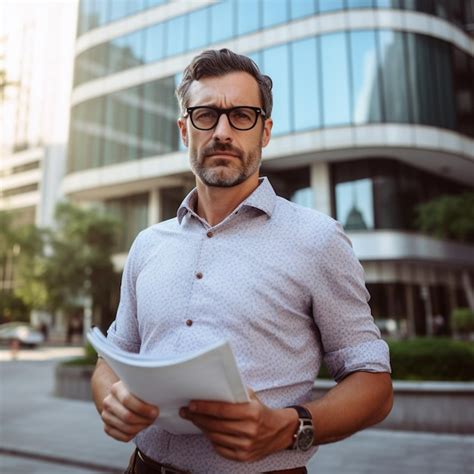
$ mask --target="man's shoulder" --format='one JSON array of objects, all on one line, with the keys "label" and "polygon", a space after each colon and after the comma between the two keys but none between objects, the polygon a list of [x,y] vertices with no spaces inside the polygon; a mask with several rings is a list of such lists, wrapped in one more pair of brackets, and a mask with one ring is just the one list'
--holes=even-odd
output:
[{"label": "man's shoulder", "polygon": [[154,244],[159,236],[178,229],[179,225],[177,218],[176,217],[171,219],[159,222],[148,227],[139,232],[134,241],[133,246],[142,249]]},{"label": "man's shoulder", "polygon": [[320,211],[300,205],[277,195],[275,210],[277,219],[286,225],[291,224],[304,228],[312,229],[325,230],[332,232],[334,231],[338,224],[336,220],[330,216]]}]

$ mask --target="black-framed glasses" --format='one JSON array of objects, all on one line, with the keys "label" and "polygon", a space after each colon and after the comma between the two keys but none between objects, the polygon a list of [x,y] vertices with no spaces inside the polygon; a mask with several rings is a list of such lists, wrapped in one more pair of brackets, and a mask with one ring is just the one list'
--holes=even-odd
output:
[{"label": "black-framed glasses", "polygon": [[260,107],[244,106],[234,107],[226,109],[206,106],[187,107],[185,117],[189,116],[194,127],[200,130],[210,130],[215,128],[222,114],[226,115],[231,126],[238,130],[250,130],[255,126],[260,115],[265,119],[266,113]]}]

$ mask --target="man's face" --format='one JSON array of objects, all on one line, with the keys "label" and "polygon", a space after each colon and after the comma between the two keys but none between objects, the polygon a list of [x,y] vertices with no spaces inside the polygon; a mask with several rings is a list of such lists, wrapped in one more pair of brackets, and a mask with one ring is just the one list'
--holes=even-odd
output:
[{"label": "man's face", "polygon": [[[191,167],[195,175],[206,185],[216,187],[230,187],[238,185],[254,175],[258,175],[258,171],[261,158],[261,149],[269,143],[272,124],[271,118],[264,121],[260,116],[254,128],[243,131],[232,128],[226,115],[222,113],[215,128],[205,131],[196,129],[192,124],[190,118],[180,118],[178,122],[183,142],[189,149]],[[202,106],[208,106],[220,108],[229,108],[239,106],[262,107],[257,82],[252,76],[244,72],[235,72],[218,77],[208,77],[192,83],[189,90],[189,107]]]}]

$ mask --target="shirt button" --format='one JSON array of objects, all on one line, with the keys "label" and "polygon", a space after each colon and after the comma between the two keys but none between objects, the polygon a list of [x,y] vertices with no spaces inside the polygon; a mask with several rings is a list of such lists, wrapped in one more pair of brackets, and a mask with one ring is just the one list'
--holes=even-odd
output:
[{"label": "shirt button", "polygon": [[212,238],[214,234],[213,233],[212,231],[208,231],[206,235],[207,235],[208,238]]},{"label": "shirt button", "polygon": [[191,319],[189,319],[186,321],[186,325],[188,326],[192,326],[193,322]]},{"label": "shirt button", "polygon": [[201,272],[197,272],[195,276],[196,276],[197,279],[201,279],[203,278],[203,274]]}]

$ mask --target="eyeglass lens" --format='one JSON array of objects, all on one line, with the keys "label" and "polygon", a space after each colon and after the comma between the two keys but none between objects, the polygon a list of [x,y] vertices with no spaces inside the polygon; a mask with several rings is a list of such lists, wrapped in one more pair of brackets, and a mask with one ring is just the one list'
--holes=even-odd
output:
[{"label": "eyeglass lens", "polygon": [[[238,129],[243,129],[243,130],[252,128],[255,124],[257,119],[257,111],[253,109],[244,107],[240,107],[230,110],[227,114],[229,120],[232,126]],[[197,128],[208,129],[214,128],[216,126],[220,116],[220,111],[210,108],[200,108],[192,111],[192,121]]]}]

